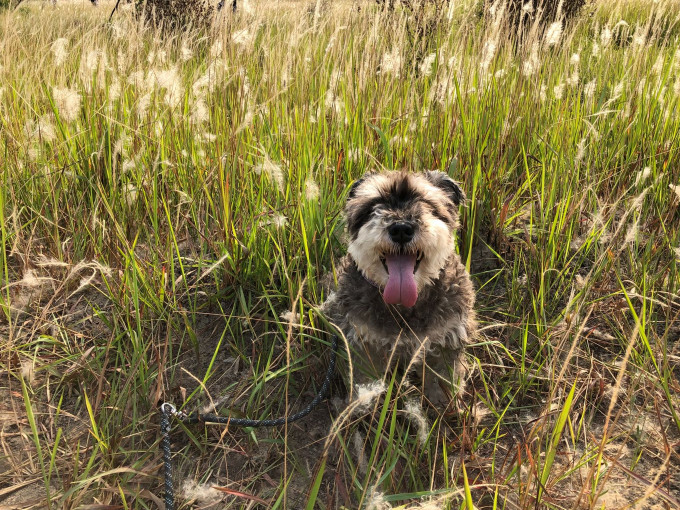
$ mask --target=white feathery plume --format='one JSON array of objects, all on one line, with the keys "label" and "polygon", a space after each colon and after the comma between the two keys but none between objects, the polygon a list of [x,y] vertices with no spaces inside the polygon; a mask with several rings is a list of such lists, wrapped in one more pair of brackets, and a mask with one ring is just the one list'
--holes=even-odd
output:
[{"label": "white feathery plume", "polygon": [[61,119],[67,122],[72,122],[77,119],[81,109],[82,99],[77,90],[66,87],[64,88],[53,87],[53,98]]}]

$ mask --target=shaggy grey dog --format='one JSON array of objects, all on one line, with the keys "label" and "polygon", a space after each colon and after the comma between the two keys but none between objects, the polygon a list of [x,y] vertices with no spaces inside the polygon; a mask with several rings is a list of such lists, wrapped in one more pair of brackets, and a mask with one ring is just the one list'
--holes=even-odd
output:
[{"label": "shaggy grey dog", "polygon": [[340,327],[359,356],[353,359],[355,381],[364,382],[367,378],[382,379],[391,364],[401,363],[411,373],[420,373],[426,398],[437,408],[446,408],[463,383],[465,371],[462,355],[463,348],[476,329],[474,306],[475,296],[470,277],[455,250],[453,235],[458,226],[458,207],[466,198],[459,185],[442,172],[429,171],[421,174],[401,172],[369,173],[351,186],[345,210],[349,240],[348,253],[341,262],[336,276],[337,284],[324,304],[325,313]]}]

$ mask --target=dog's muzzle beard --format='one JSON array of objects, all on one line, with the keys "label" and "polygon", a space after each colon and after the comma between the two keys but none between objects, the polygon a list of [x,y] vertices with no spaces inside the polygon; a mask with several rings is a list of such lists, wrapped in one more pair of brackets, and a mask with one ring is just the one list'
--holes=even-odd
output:
[{"label": "dog's muzzle beard", "polygon": [[423,258],[423,252],[417,249],[413,242],[416,232],[416,227],[408,222],[395,222],[387,228],[388,234],[392,245],[389,250],[380,254],[380,259],[389,277],[383,291],[383,300],[389,304],[399,304],[406,307],[413,307],[417,300],[418,292],[415,274]]}]

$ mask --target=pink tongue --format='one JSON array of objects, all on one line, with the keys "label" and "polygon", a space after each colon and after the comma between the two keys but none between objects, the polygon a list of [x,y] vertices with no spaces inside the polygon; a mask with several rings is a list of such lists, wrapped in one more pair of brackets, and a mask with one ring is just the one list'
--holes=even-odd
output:
[{"label": "pink tongue", "polygon": [[416,261],[416,255],[387,255],[386,262],[389,273],[388,280],[383,293],[384,301],[389,304],[400,304],[407,307],[412,307],[416,303],[417,297],[417,288],[414,276],[414,272]]}]

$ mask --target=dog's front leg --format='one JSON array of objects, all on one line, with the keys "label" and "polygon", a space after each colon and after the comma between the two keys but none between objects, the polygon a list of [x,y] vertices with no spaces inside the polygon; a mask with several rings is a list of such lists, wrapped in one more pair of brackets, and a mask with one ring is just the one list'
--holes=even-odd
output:
[{"label": "dog's front leg", "polygon": [[464,365],[462,355],[462,351],[458,350],[454,351],[449,349],[438,349],[426,356],[426,363],[423,383],[425,396],[432,406],[439,410],[444,411],[448,408],[457,395],[464,389],[466,371]]},{"label": "dog's front leg", "polygon": [[388,361],[384,350],[368,344],[361,344],[356,350],[355,354],[352,358],[353,385],[365,385],[377,380],[383,380],[388,369]]}]

